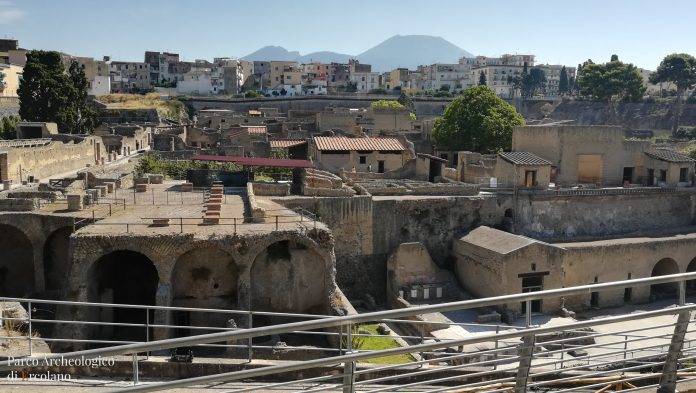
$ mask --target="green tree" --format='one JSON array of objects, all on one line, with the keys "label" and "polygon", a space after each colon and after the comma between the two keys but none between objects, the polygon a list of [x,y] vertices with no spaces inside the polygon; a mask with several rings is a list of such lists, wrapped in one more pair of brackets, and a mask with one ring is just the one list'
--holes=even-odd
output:
[{"label": "green tree", "polygon": [[66,128],[69,133],[84,134],[90,133],[98,124],[97,117],[97,111],[93,103],[88,96],[89,83],[86,78],[84,70],[80,64],[75,61],[72,61],[68,71],[69,88],[69,106],[65,107],[64,119]]},{"label": "green tree", "polygon": [[611,62],[618,61],[619,61],[618,55],[614,54],[612,54],[610,60]]},{"label": "green tree", "polygon": [[51,51],[29,51],[27,55],[27,60],[23,71],[23,75],[18,88],[18,94],[20,101],[19,113],[22,119],[29,121],[40,121],[55,122],[62,126],[64,118],[64,108],[69,104],[69,82],[59,53]]},{"label": "green tree", "polygon": [[526,99],[532,98],[537,92],[542,90],[546,84],[547,80],[546,76],[544,72],[541,68],[533,67],[527,72],[523,71],[523,75],[521,81],[521,85],[522,97]]},{"label": "green tree", "polygon": [[650,82],[655,84],[666,82],[674,83],[677,89],[677,95],[675,101],[675,113],[672,131],[675,132],[679,127],[679,122],[681,114],[683,96],[687,90],[696,87],[696,60],[693,56],[683,53],[679,54],[675,53],[667,56],[661,62],[656,71],[650,77]]},{"label": "green tree", "polygon": [[483,71],[481,71],[479,76],[479,80],[478,85],[480,86],[484,86],[488,83],[487,82],[486,76]]},{"label": "green tree", "polygon": [[5,74],[1,72],[0,73],[0,92],[4,91],[4,90],[6,86],[5,81]]},{"label": "green tree", "polygon": [[16,139],[16,126],[20,120],[18,116],[10,115],[9,116],[3,117],[0,122],[0,139]]},{"label": "green tree", "polygon": [[559,77],[559,83],[558,90],[560,95],[568,94],[570,91],[570,86],[568,74],[565,66],[564,65],[561,69]]},{"label": "green tree", "polygon": [[581,68],[576,81],[579,88],[580,94],[591,99],[605,102],[618,101],[636,102],[641,100],[646,89],[643,84],[643,80],[637,68],[632,64],[626,64],[617,60],[602,64],[595,64],[588,60]]},{"label": "green tree", "polygon": [[96,124],[96,111],[87,96],[88,83],[81,67],[76,62],[72,63],[67,73],[62,63],[60,53],[52,51],[29,51],[27,55],[27,60],[18,90],[20,105],[19,113],[22,119],[29,121],[54,122],[58,124],[60,132],[69,133],[86,133],[91,131]]},{"label": "green tree", "polygon": [[512,106],[500,98],[487,86],[477,86],[466,90],[447,107],[442,118],[438,118],[435,122],[432,134],[437,146],[451,150],[465,150],[486,153],[491,153],[511,149],[512,131],[515,126],[524,125],[524,119]]},{"label": "green tree", "polygon": [[398,104],[399,103],[413,113],[414,109],[414,105],[412,100],[410,96],[406,93],[402,92],[397,100]]}]

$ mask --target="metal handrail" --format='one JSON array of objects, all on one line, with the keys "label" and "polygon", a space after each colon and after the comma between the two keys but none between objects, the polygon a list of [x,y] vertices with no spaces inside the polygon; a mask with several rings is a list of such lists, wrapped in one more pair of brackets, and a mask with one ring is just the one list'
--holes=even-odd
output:
[{"label": "metal handrail", "polygon": [[[51,355],[46,358],[67,358],[118,355],[161,350],[171,348],[231,340],[237,340],[303,330],[311,330],[351,325],[387,318],[395,318],[413,316],[429,313],[486,307],[501,304],[583,294],[610,289],[675,282],[683,283],[687,280],[696,280],[696,273],[682,273],[678,274],[595,284],[486,298],[430,305],[344,316],[329,317],[313,320],[207,334],[113,347],[78,351],[62,354]],[[596,324],[598,320],[576,322],[568,326],[561,325],[498,333],[491,335],[480,335],[476,337],[439,343],[444,347],[470,344],[494,339],[498,340],[519,337],[530,332],[540,333],[571,328],[575,329]],[[671,315],[683,310],[691,311],[696,308],[692,305],[662,310],[605,318],[600,321],[621,321],[634,320],[646,316]],[[398,352],[399,348],[383,351],[380,356],[416,352],[422,350],[442,348],[433,344],[422,344],[406,348],[404,352]],[[0,362],[0,370],[4,370],[12,365],[8,362]],[[683,284],[679,286],[683,289]]]}]

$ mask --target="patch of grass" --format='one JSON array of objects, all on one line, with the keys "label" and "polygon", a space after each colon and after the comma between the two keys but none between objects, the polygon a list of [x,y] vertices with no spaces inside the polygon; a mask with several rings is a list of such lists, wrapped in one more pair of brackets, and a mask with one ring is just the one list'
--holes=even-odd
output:
[{"label": "patch of grass", "polygon": [[181,101],[173,99],[167,100],[162,99],[158,93],[149,93],[144,95],[136,94],[111,94],[99,96],[97,100],[103,103],[107,104],[108,108],[113,109],[155,109],[163,116],[174,119],[178,119],[184,111],[184,105]]},{"label": "patch of grass", "polygon": [[[357,326],[356,333],[361,334],[370,334],[370,337],[356,337],[353,341],[354,348],[360,350],[381,350],[401,347],[397,341],[392,337],[388,335],[380,335],[377,330],[377,324],[365,324]],[[411,362],[415,360],[410,354],[402,354],[400,355],[395,355],[368,359],[364,362],[376,364],[403,364]]]}]

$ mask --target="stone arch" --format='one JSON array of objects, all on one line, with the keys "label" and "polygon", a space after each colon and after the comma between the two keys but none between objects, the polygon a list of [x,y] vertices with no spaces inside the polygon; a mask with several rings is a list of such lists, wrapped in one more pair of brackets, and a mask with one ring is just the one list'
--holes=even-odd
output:
[{"label": "stone arch", "polygon": [[45,285],[45,290],[57,292],[68,286],[67,278],[69,275],[71,262],[70,257],[70,236],[72,233],[72,227],[63,227],[52,232],[47,238],[44,244],[43,251],[43,266]]},{"label": "stone arch", "polygon": [[327,275],[329,274],[325,257],[316,249],[306,242],[291,238],[273,241],[254,258],[251,267],[250,297],[252,310],[263,311],[306,313],[325,313],[328,300]]},{"label": "stone arch", "polygon": [[[687,295],[696,295],[696,279],[694,280],[690,280],[686,281],[686,285]],[[692,259],[686,268],[686,273],[696,272],[696,258]]]},{"label": "stone arch", "polygon": [[35,282],[34,249],[33,244],[28,235],[18,228],[11,225],[4,224],[0,224],[0,256],[0,296],[19,297],[25,297],[31,295],[35,290]]},{"label": "stone arch", "polygon": [[[650,292],[651,299],[658,299],[675,298],[678,292],[678,283],[674,282],[675,283],[667,283],[651,285]],[[674,274],[679,274],[679,267],[675,260],[671,258],[663,258],[654,265],[651,275],[653,277]]]},{"label": "stone arch", "polygon": [[[128,304],[155,305],[159,279],[158,272],[153,262],[148,256],[135,251],[122,249],[110,252],[101,256],[91,265],[87,276],[88,284],[88,301],[109,303]],[[143,309],[121,308],[105,308],[97,309],[99,320],[104,322],[108,321],[122,323],[144,324],[148,320],[153,321],[154,313],[151,309],[149,317]],[[121,327],[103,326],[95,328],[95,335],[102,338],[122,340],[145,341],[147,333],[144,327]]]},{"label": "stone arch", "polygon": [[[226,251],[216,246],[204,246],[191,249],[178,257],[171,272],[172,306],[202,308],[237,309],[239,268],[232,255]],[[179,325],[226,327],[228,320],[235,319],[235,315],[212,313],[203,313],[179,311],[175,311],[173,316],[174,324]],[[180,336],[187,335],[191,333],[182,328],[174,334]],[[200,334],[202,330],[196,330]]]}]

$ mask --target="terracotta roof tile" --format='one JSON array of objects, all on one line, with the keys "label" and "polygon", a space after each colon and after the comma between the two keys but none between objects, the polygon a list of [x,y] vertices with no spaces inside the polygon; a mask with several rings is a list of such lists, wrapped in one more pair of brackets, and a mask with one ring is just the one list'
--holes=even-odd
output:
[{"label": "terracotta roof tile", "polygon": [[509,162],[519,165],[551,165],[551,162],[536,155],[532,153],[526,152],[500,152],[499,156]]},{"label": "terracotta roof tile", "polygon": [[296,146],[301,145],[307,143],[305,140],[271,140],[270,143],[271,148],[287,148]]},{"label": "terracotta roof tile", "polygon": [[656,150],[646,151],[647,155],[653,158],[663,161],[678,163],[694,162],[695,160],[686,155],[680,153],[673,150],[667,149],[654,149]]},{"label": "terracotta roof tile", "polygon": [[372,151],[376,150],[383,151],[402,151],[406,149],[397,138],[379,138],[363,137],[359,138],[337,137],[314,137],[314,142],[318,150],[349,151]]}]

